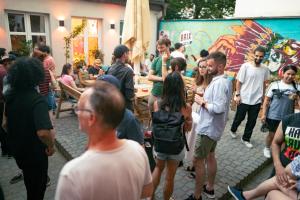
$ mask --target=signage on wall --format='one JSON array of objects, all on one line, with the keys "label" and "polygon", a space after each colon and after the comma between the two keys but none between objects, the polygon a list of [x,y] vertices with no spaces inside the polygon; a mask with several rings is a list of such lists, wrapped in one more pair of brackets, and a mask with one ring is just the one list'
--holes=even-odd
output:
[{"label": "signage on wall", "polygon": [[183,45],[188,45],[192,43],[192,33],[190,31],[186,30],[185,30],[180,33],[180,37],[179,39],[180,43],[185,44]]}]

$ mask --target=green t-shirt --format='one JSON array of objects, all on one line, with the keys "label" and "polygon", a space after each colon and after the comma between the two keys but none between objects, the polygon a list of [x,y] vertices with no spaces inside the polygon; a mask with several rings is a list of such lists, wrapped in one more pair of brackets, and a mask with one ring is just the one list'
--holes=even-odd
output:
[{"label": "green t-shirt", "polygon": [[[162,63],[162,57],[160,56],[156,58],[153,61],[151,68],[154,72],[153,76],[154,75],[161,77],[162,75],[162,69],[161,71]],[[163,91],[163,82],[159,81],[153,81],[153,85],[152,92],[151,90],[152,95],[157,96],[161,96]],[[168,69],[170,65],[170,60],[172,59],[168,59],[167,63],[167,69]]]}]

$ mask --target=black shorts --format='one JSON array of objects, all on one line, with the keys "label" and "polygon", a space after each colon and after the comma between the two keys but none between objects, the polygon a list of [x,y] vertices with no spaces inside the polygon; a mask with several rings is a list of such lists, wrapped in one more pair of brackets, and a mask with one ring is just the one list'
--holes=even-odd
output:
[{"label": "black shorts", "polygon": [[279,127],[280,120],[277,120],[266,118],[266,121],[269,131],[275,133],[277,129],[278,125]]}]

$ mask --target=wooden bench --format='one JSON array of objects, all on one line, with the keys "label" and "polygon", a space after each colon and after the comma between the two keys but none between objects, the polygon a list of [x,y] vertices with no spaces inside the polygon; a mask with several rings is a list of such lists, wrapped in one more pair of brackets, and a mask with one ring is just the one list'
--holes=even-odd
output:
[{"label": "wooden bench", "polygon": [[81,92],[76,90],[73,88],[65,84],[60,81],[58,81],[59,86],[61,91],[60,96],[58,103],[58,105],[56,113],[56,118],[60,118],[59,117],[60,112],[63,112],[73,110],[73,107],[67,108],[62,109],[61,106],[64,100],[65,101],[70,101],[70,97],[74,98],[73,99],[78,101],[81,95]]}]

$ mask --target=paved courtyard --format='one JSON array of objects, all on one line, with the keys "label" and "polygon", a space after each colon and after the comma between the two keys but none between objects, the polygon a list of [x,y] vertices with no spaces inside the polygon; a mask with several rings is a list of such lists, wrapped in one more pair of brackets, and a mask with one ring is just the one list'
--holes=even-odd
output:
[{"label": "paved courtyard", "polygon": [[[218,170],[215,187],[216,193],[216,199],[231,199],[227,191],[227,185],[245,185],[247,182],[251,184],[246,185],[246,188],[250,188],[259,183],[267,177],[270,172],[270,160],[268,160],[262,155],[264,134],[259,131],[260,123],[258,122],[253,135],[252,140],[254,147],[253,149],[247,149],[240,141],[240,137],[244,126],[243,123],[239,130],[239,137],[236,139],[231,139],[228,130],[230,124],[231,124],[234,112],[230,112],[230,119],[224,135],[218,145],[216,154],[218,162]],[[53,199],[58,175],[60,170],[67,160],[78,156],[84,151],[87,141],[86,136],[78,130],[78,124],[76,116],[69,112],[61,114],[60,118],[56,121],[57,137],[57,143],[58,151],[54,156],[49,158],[49,174],[51,178],[51,185],[47,189],[45,199]],[[1,173],[0,178],[0,183],[2,186],[7,200],[12,200],[25,199],[26,194],[23,182],[12,185],[8,184],[10,179],[18,170],[14,160],[12,159],[0,158],[0,169]],[[176,175],[173,199],[180,200],[185,198],[193,191],[194,185],[194,179],[189,179],[187,171],[186,173],[181,166]],[[163,184],[162,182],[156,193],[157,198],[158,200],[162,199],[162,191],[161,187]]]},{"label": "paved courtyard", "polygon": [[[218,162],[218,170],[215,187],[217,199],[229,199],[229,194],[227,191],[227,185],[244,185],[248,180],[254,176],[267,165],[271,161],[264,157],[262,153],[264,146],[264,133],[260,133],[260,122],[258,122],[253,134],[252,139],[254,147],[253,149],[246,148],[240,141],[241,133],[244,127],[244,122],[240,127],[238,133],[239,133],[239,137],[235,139],[230,138],[229,129],[233,118],[234,112],[230,112],[229,121],[227,124],[225,132],[217,147],[216,153]],[[78,124],[76,116],[69,113],[64,113],[57,122],[57,143],[61,152],[69,159],[79,156],[85,149],[87,141],[86,135],[82,133],[78,130]],[[180,167],[175,177],[174,198],[177,199],[184,199],[193,191],[194,185],[194,180],[188,177],[188,173],[181,168]],[[158,199],[162,199],[162,191],[160,186],[156,193]],[[161,187],[164,184],[160,184]]]},{"label": "paved courtyard", "polygon": [[[14,176],[20,171],[18,168],[14,159],[9,159],[1,157],[0,158],[0,183],[3,189],[5,197],[5,200],[25,200],[26,198],[26,191],[25,186],[23,181],[21,181],[15,184],[11,184],[9,183],[10,179]],[[58,177],[60,171],[63,166],[67,161],[62,155],[61,153],[57,152],[53,155],[54,156],[49,157],[49,167],[48,174],[51,180],[51,184],[50,185],[47,189],[45,195],[45,200],[53,200],[54,198],[55,191]]]}]

